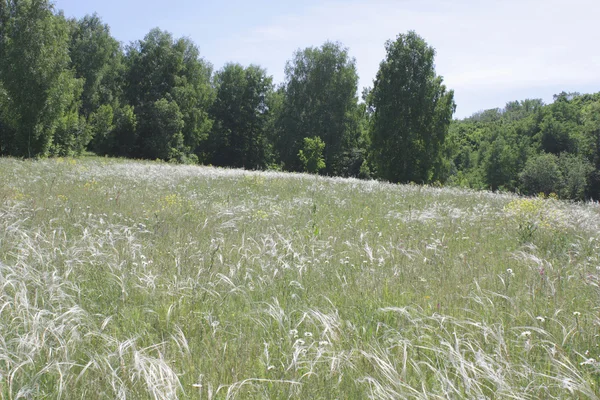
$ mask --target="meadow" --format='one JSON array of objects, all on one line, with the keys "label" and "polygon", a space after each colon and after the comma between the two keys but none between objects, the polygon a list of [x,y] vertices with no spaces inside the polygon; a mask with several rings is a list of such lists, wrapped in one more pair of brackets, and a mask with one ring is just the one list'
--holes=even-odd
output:
[{"label": "meadow", "polygon": [[600,397],[600,205],[592,203],[569,203],[550,198],[526,198],[513,195],[272,172],[256,172],[96,158],[29,160],[0,159],[0,399],[367,399],[591,399]]}]

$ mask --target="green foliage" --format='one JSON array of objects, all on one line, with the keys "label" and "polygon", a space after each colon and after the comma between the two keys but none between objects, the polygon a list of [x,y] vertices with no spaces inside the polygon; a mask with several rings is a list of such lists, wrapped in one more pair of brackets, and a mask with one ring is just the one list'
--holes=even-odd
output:
[{"label": "green foliage", "polygon": [[72,66],[77,78],[81,78],[84,82],[83,90],[81,98],[81,113],[87,118],[99,108],[106,105],[114,105],[120,94],[121,89],[120,80],[123,64],[123,55],[119,42],[111,36],[109,25],[103,24],[99,15],[95,14],[76,21],[70,21],[72,26],[69,50]]},{"label": "green foliage", "polygon": [[598,198],[600,191],[599,161],[600,137],[600,103],[597,95],[561,94],[555,96],[555,102],[545,106],[540,99],[509,102],[504,109],[494,109],[478,113],[469,118],[452,123],[444,150],[447,175],[445,181],[450,184],[480,188],[514,190],[518,187],[525,194],[554,193],[565,199],[582,200],[589,197]]},{"label": "green foliage", "polygon": [[542,193],[546,195],[554,193],[563,198],[578,200],[584,200],[589,187],[591,175],[594,169],[588,161],[579,156],[563,153],[558,157],[552,154],[544,153],[538,156],[530,158],[527,162],[523,171],[519,174],[522,184],[521,188],[524,194],[535,195]]},{"label": "green foliage", "polygon": [[0,79],[0,155],[4,155],[9,154],[9,150],[12,146],[15,140],[15,131],[14,126],[9,119],[9,111],[8,106],[10,102],[8,96],[8,95],[2,86],[2,82]]},{"label": "green foliage", "polygon": [[303,139],[303,146],[301,150],[299,150],[298,157],[303,166],[304,171],[311,173],[317,173],[327,167],[325,161],[323,154],[327,144],[319,137],[307,138],[309,137]]},{"label": "green foliage", "polygon": [[137,126],[139,136],[144,139],[139,150],[141,157],[149,159],[160,159],[165,160],[176,159],[184,157],[189,151],[184,144],[184,137],[182,132],[184,125],[183,115],[180,111],[178,104],[174,101],[170,101],[166,99],[160,99],[153,103],[146,105],[136,114],[139,122]]},{"label": "green foliage", "polygon": [[551,115],[547,115],[542,121],[539,127],[540,131],[536,137],[540,144],[543,151],[557,155],[563,152],[573,151],[573,142],[570,134],[571,130],[569,124],[558,121]]},{"label": "green foliage", "polygon": [[595,100],[583,105],[581,112],[581,119],[582,125],[579,131],[579,136],[576,138],[577,142],[578,154],[588,160],[595,171],[590,177],[590,184],[589,191],[590,196],[596,199],[600,199],[600,100]]},{"label": "green foliage", "polygon": [[358,79],[355,60],[349,57],[348,50],[339,43],[327,42],[318,48],[308,48],[296,52],[292,60],[288,61],[285,70],[284,97],[277,121],[277,149],[286,169],[296,171],[302,168],[297,155],[302,146],[304,137],[317,136],[326,144],[324,159],[326,164],[325,174],[343,175],[347,167],[345,159],[348,153],[359,146],[360,134],[360,116],[356,98]]},{"label": "green foliage", "polygon": [[90,128],[93,134],[93,140],[92,147],[97,153],[108,154],[110,151],[102,146],[107,146],[112,139],[108,138],[114,128],[113,122],[114,120],[114,111],[111,105],[106,104],[99,107],[98,110],[91,114],[89,120]]},{"label": "green foliage", "polygon": [[[64,118],[72,120],[68,115],[79,100],[81,85],[68,68],[70,59],[68,50],[69,28],[64,19],[54,15],[52,4],[46,0],[23,0],[2,2],[0,33],[0,77],[5,91],[3,119],[4,123],[9,126],[9,143],[1,146],[5,154],[30,157],[47,155],[51,149],[56,128],[68,125]],[[72,141],[62,138],[59,146]]]},{"label": "green foliage", "polygon": [[268,139],[268,130],[271,118],[271,105],[273,94],[273,88],[272,77],[268,76],[265,70],[257,66],[250,66],[246,68],[238,64],[228,64],[215,75],[216,98],[211,108],[210,115],[214,121],[213,128],[210,135],[208,147],[210,152],[208,160],[213,165],[221,166],[240,167],[251,169],[263,169],[269,164],[272,151]]},{"label": "green foliage", "polygon": [[371,137],[373,156],[380,177],[393,182],[431,182],[435,177],[435,165],[441,161],[441,151],[455,107],[452,90],[446,91],[442,78],[436,75],[434,67],[435,50],[413,31],[403,35],[399,35],[397,39],[386,43],[386,59],[381,62],[370,98],[370,106],[373,110],[371,130]]},{"label": "green foliage", "polygon": [[514,146],[509,143],[504,136],[499,136],[488,145],[481,148],[479,155],[479,161],[484,180],[491,190],[499,190],[497,189],[511,190],[516,187],[515,177],[517,176],[519,158],[519,154]]},{"label": "green foliage", "polygon": [[78,156],[82,154],[93,135],[91,127],[87,125],[84,117],[75,112],[72,112],[65,115],[60,119],[55,132],[52,145],[50,149],[50,154],[54,156]]},{"label": "green foliage", "polygon": [[175,48],[182,58],[181,69],[174,79],[175,85],[172,90],[173,100],[177,102],[183,117],[184,125],[182,131],[185,145],[189,150],[190,161],[198,158],[192,155],[200,156],[203,154],[203,144],[207,139],[212,127],[213,122],[208,113],[213,102],[215,93],[211,85],[212,65],[201,57],[198,47],[190,40],[186,38],[181,38],[175,41]]},{"label": "green foliage", "polygon": [[340,43],[327,42],[320,46],[297,51],[285,66],[285,82],[275,90],[272,78],[261,67],[228,64],[213,77],[211,64],[201,58],[198,48],[189,38],[178,38],[157,28],[124,48],[110,33],[110,29],[97,14],[69,20],[47,0],[0,0],[0,154],[21,157],[70,156],[89,150],[104,155],[167,160],[180,163],[203,163],[251,169],[270,169],[319,172],[328,175],[383,179],[394,182],[440,183],[482,189],[520,191],[527,194],[555,192],[563,198],[578,200],[600,199],[600,94],[559,93],[548,106],[538,99],[508,102],[503,108],[486,109],[460,121],[450,121],[455,107],[453,90],[447,90],[434,65],[435,50],[413,31],[386,43],[386,54],[372,87],[363,89],[362,103],[358,104],[356,62]]},{"label": "green foliage", "polygon": [[[174,40],[171,34],[154,28],[143,40],[134,43],[127,48],[126,61],[127,66],[125,96],[128,103],[134,107],[141,131],[137,132],[137,149],[129,156],[149,158],[160,155],[160,158],[169,159],[169,154],[179,157],[183,155],[201,154],[201,144],[207,137],[212,125],[208,113],[208,109],[213,100],[213,93],[210,83],[212,68],[209,63],[200,58],[198,48],[188,39]],[[153,134],[151,127],[144,120],[149,116],[154,118],[156,102],[163,99],[168,103],[174,103],[183,123],[179,129],[182,141],[175,146],[161,142],[160,149],[151,149],[149,143],[160,143],[155,140],[163,134]],[[175,119],[163,122],[164,127],[172,124]],[[167,148],[176,149],[172,151]]]},{"label": "green foliage", "polygon": [[368,160],[364,160],[361,165],[359,171],[358,178],[360,179],[369,180],[367,179],[372,179],[371,170],[367,161]]},{"label": "green foliage", "polygon": [[114,127],[109,133],[106,141],[101,142],[107,146],[108,146],[102,154],[110,154],[120,156],[128,156],[134,154],[136,155],[138,138],[137,133],[137,118],[135,113],[133,107],[127,105],[116,109],[114,113]]},{"label": "green foliage", "polygon": [[553,154],[543,153],[538,156],[530,158],[527,162],[524,169],[519,175],[520,179],[522,183],[521,190],[524,194],[532,195],[536,195],[540,193],[547,195],[551,193],[560,193],[562,189],[563,176],[558,165],[558,157]]},{"label": "green foliage", "polygon": [[590,181],[594,168],[589,161],[578,155],[564,153],[559,156],[558,163],[563,179],[560,192],[558,192],[563,198],[577,200],[585,200],[590,185]]}]

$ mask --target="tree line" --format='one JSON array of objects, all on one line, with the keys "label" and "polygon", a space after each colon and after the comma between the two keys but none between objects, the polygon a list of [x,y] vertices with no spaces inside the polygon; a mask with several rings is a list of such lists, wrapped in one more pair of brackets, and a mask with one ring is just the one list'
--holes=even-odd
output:
[{"label": "tree line", "polygon": [[335,176],[383,179],[392,182],[440,183],[490,189],[519,190],[526,193],[551,192],[566,198],[599,198],[600,180],[596,176],[600,166],[600,97],[561,94],[551,106],[536,100],[509,103],[506,108],[481,112],[461,121],[451,119],[455,110],[454,94],[434,71],[435,50],[412,30],[385,43],[386,54],[371,88],[364,89],[359,100],[356,63],[342,44],[333,42],[296,51],[286,64],[284,81],[278,86],[261,66],[231,63],[214,72],[211,64],[201,57],[197,46],[189,38],[178,38],[158,28],[150,31],[143,39],[124,45],[111,36],[110,29],[96,14],[79,19],[68,19],[47,0],[0,0],[0,154],[18,157],[68,156],[90,151],[96,154],[252,169],[275,169],[312,172]]},{"label": "tree line", "polygon": [[554,96],[554,102],[546,105],[539,99],[508,102],[504,108],[486,110],[451,124],[444,146],[445,175],[442,180],[448,184],[496,190],[517,191],[527,195],[554,194],[561,198],[581,200],[586,199],[600,199],[600,93],[593,94],[563,93]]}]

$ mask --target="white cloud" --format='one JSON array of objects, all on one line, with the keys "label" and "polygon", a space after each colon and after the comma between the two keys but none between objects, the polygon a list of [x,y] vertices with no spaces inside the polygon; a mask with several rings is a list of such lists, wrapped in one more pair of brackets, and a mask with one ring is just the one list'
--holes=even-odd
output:
[{"label": "white cloud", "polygon": [[[229,59],[244,63],[258,63],[268,68],[278,81],[282,80],[285,61],[290,59],[294,50],[310,46],[318,46],[326,40],[338,40],[350,48],[351,55],[356,57],[361,87],[370,85],[385,54],[384,45],[385,41],[409,30],[414,30],[437,50],[436,67],[438,74],[443,75],[447,86],[455,90],[460,116],[468,115],[479,109],[502,106],[506,101],[518,99],[506,96],[529,94],[525,97],[542,97],[538,93],[541,87],[585,88],[589,91],[600,91],[599,57],[596,50],[600,37],[596,19],[600,12],[600,3],[595,0],[565,0],[445,1],[388,0],[358,1],[329,1],[307,9],[300,14],[274,17],[271,23],[255,28],[239,37],[235,36],[225,40],[221,44]],[[477,106],[477,95],[486,100]],[[497,97],[490,96],[490,91],[499,93]]]}]

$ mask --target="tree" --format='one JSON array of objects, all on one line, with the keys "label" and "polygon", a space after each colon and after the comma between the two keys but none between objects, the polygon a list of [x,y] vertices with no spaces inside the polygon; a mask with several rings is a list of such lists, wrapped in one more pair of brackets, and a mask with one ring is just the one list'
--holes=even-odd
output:
[{"label": "tree", "polygon": [[326,144],[318,137],[311,138],[304,138],[303,142],[303,146],[301,150],[299,150],[298,156],[303,166],[304,171],[311,173],[317,173],[322,169],[326,168],[326,164],[324,160],[323,154]]},{"label": "tree", "polygon": [[510,190],[515,188],[519,170],[518,165],[519,153],[515,146],[511,146],[511,143],[503,136],[498,136],[480,149],[479,165],[480,171],[483,176],[483,181],[486,187],[494,191],[499,189]]},{"label": "tree", "polygon": [[211,85],[212,65],[201,57],[198,47],[190,40],[186,38],[180,38],[175,43],[175,48],[182,56],[182,66],[175,80],[175,85],[172,92],[173,99],[177,102],[183,117],[184,125],[182,131],[185,145],[188,151],[198,156],[203,156],[204,150],[201,146],[206,140],[211,129],[213,122],[209,115],[209,111],[214,99],[214,91]]},{"label": "tree", "polygon": [[538,156],[530,158],[527,162],[524,169],[519,175],[522,184],[521,188],[524,193],[530,195],[536,195],[540,193],[547,195],[551,193],[559,194],[562,190],[563,176],[558,164],[558,157],[553,154],[544,153]]},{"label": "tree", "polygon": [[386,43],[386,59],[381,62],[370,98],[370,105],[374,111],[372,116],[371,137],[373,156],[380,177],[393,182],[428,182],[434,179],[435,164],[441,162],[441,150],[455,107],[453,90],[447,91],[442,78],[436,75],[434,67],[435,50],[427,45],[425,41],[412,31],[404,35],[399,35],[397,39]]},{"label": "tree", "polygon": [[539,141],[541,150],[550,153],[557,155],[563,152],[567,152],[573,150],[573,141],[570,135],[572,129],[571,124],[558,121],[551,115],[547,115],[540,124],[540,132],[536,135],[536,139]]},{"label": "tree", "polygon": [[558,162],[563,178],[562,189],[560,193],[562,197],[575,200],[584,200],[587,194],[590,183],[590,179],[594,169],[591,163],[582,156],[572,154],[564,153],[559,156]]},{"label": "tree", "polygon": [[269,161],[270,152],[267,133],[271,110],[269,103],[272,97],[273,89],[272,77],[268,76],[265,70],[257,66],[250,66],[246,68],[238,64],[227,64],[215,77],[216,97],[210,113],[214,123],[210,136],[210,162],[214,165],[260,169],[265,168]]},{"label": "tree", "polygon": [[305,137],[319,137],[325,144],[324,160],[326,164],[325,173],[337,175],[343,171],[344,154],[355,148],[360,137],[359,123],[357,117],[357,88],[358,78],[356,70],[355,60],[349,57],[348,50],[339,43],[327,42],[319,48],[309,48],[295,53],[293,59],[286,64],[284,90],[285,96],[277,124],[278,132],[277,149],[287,170],[299,170],[303,167],[297,156]]},{"label": "tree", "polygon": [[8,109],[9,101],[8,95],[2,86],[2,82],[0,79],[0,155],[9,154],[9,150],[12,146],[12,142],[15,135],[13,127],[9,126],[9,117],[8,119],[9,111]]},{"label": "tree", "polygon": [[579,136],[577,142],[578,153],[589,161],[596,171],[590,177],[590,195],[596,199],[600,198],[600,101],[593,101],[583,107],[581,111],[583,125]]},{"label": "tree", "polygon": [[73,68],[77,78],[84,79],[81,107],[81,113],[87,118],[100,107],[104,105],[114,106],[118,99],[120,88],[120,78],[122,71],[123,54],[119,42],[111,36],[109,25],[103,24],[99,15],[86,16],[78,21],[70,21],[72,28],[70,43],[70,55]]},{"label": "tree", "polygon": [[92,115],[92,126],[95,131],[95,139],[98,139],[96,150],[99,154],[124,157],[135,153],[138,140],[137,133],[137,121],[133,107],[127,105],[114,110],[109,106],[101,106],[97,113]]},{"label": "tree", "polygon": [[6,144],[0,145],[4,154],[30,157],[47,155],[51,149],[55,132],[65,117],[75,109],[81,93],[82,82],[77,80],[69,68],[68,40],[69,30],[64,18],[55,15],[52,4],[47,0],[3,0],[0,4],[0,79],[4,88],[3,103],[3,124],[9,126],[2,135]]},{"label": "tree", "polygon": [[[155,118],[156,102],[163,99],[169,104],[173,102],[178,108],[183,124],[181,131],[184,143],[176,152],[188,155],[201,153],[200,145],[207,137],[212,125],[208,114],[208,110],[213,100],[213,93],[209,83],[213,68],[199,56],[198,48],[188,39],[174,40],[171,34],[154,28],[143,40],[134,43],[127,48],[126,62],[127,66],[125,96],[128,103],[134,107],[137,121],[139,121],[137,134],[138,142],[131,156],[146,157],[153,153],[145,142],[167,136],[154,136],[151,126],[143,122]],[[162,155],[169,154],[164,149],[172,147],[170,143],[162,143],[158,146],[163,150],[155,152]]]},{"label": "tree", "polygon": [[160,99],[153,103],[144,105],[148,109],[144,109],[141,114],[145,116],[139,123],[139,130],[144,133],[144,140],[141,146],[141,156],[149,159],[178,160],[185,157],[190,154],[185,152],[182,130],[184,126],[183,116],[176,102],[165,99]]}]

